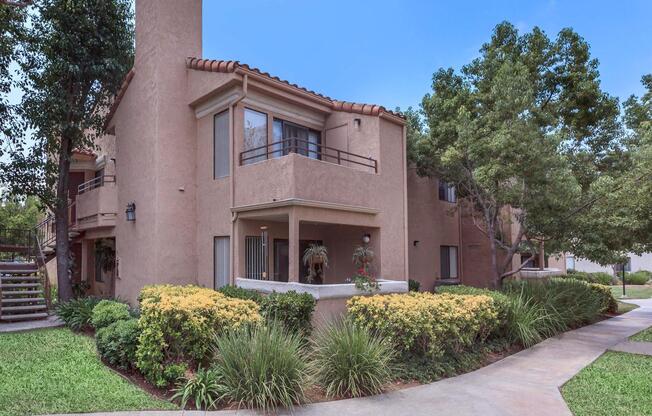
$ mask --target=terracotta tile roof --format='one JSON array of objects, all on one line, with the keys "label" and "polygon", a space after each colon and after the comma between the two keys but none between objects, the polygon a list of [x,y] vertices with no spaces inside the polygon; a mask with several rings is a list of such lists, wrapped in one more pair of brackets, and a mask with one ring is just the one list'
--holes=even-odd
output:
[{"label": "terracotta tile roof", "polygon": [[107,115],[104,127],[105,130],[116,111],[129,85],[135,74],[135,69],[136,68],[132,67],[125,77],[116,95]]},{"label": "terracotta tile roof", "polygon": [[75,154],[86,156],[88,156],[96,158],[97,156],[95,152],[89,149],[73,149],[72,153]]},{"label": "terracotta tile roof", "polygon": [[239,62],[235,61],[213,60],[190,57],[185,61],[188,69],[198,70],[212,72],[231,73],[239,69],[259,75],[281,83],[313,96],[317,99],[327,102],[334,111],[341,111],[366,115],[377,116],[383,113],[405,120],[405,118],[402,114],[389,110],[382,106],[371,104],[362,104],[335,100],[329,97],[279,78],[261,70]]}]

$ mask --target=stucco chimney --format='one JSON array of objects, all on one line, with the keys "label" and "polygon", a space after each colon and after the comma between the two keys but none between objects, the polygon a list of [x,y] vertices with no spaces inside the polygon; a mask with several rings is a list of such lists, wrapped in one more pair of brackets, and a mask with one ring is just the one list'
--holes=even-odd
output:
[{"label": "stucco chimney", "polygon": [[137,68],[148,62],[167,63],[181,59],[185,63],[185,58],[191,56],[202,57],[202,0],[136,0],[136,49],[135,64]]}]

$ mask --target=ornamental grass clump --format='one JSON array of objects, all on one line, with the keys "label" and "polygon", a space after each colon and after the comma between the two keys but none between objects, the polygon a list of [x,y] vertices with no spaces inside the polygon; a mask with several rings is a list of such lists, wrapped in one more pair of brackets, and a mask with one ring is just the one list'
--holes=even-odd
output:
[{"label": "ornamental grass clump", "polygon": [[304,341],[300,334],[289,332],[279,323],[269,323],[264,325],[248,326],[235,331],[229,331],[215,338],[213,368],[220,376],[226,401],[237,403],[238,407],[255,408],[265,411],[272,411],[279,407],[291,408],[295,404],[303,402],[305,398],[304,391],[308,383],[308,369],[304,349]]},{"label": "ornamental grass clump", "polygon": [[83,329],[89,329],[91,326],[91,322],[94,308],[100,301],[99,299],[91,297],[71,299],[70,301],[57,303],[56,310],[57,316],[63,321],[66,326],[74,331],[79,331]]},{"label": "ornamental grass clump", "polygon": [[262,321],[258,306],[254,301],[231,298],[210,289],[194,286],[154,285],[143,288],[140,295],[140,313],[139,326],[141,331],[137,353],[137,367],[151,383],[159,387],[164,387],[175,381],[182,371],[171,371],[189,366],[193,367],[207,358],[214,335],[238,328],[245,325],[256,324]]},{"label": "ornamental grass clump", "polygon": [[196,409],[209,410],[216,409],[225,396],[225,390],[220,373],[212,369],[206,369],[200,367],[192,377],[184,378],[175,390],[175,394],[172,396],[172,400],[179,400],[182,408],[185,409],[188,403],[192,402]]},{"label": "ornamental grass clump", "polygon": [[553,316],[559,328],[558,332],[593,322],[603,312],[603,296],[591,288],[589,283],[575,279],[561,278],[553,278],[547,281],[512,281],[504,287],[508,293],[518,293],[543,307],[549,315]]},{"label": "ornamental grass clump", "polygon": [[327,395],[331,397],[357,397],[381,393],[385,385],[393,380],[392,364],[395,354],[391,344],[380,336],[373,334],[367,329],[345,319],[341,321],[333,323],[318,331],[312,342],[312,349],[310,365],[312,374],[316,382],[323,387]]},{"label": "ornamental grass clump", "polygon": [[420,293],[411,292],[404,294],[379,295],[351,298],[347,303],[349,315],[354,323],[384,337],[396,347],[399,352],[427,356],[434,359],[439,358],[446,354],[457,355],[472,347],[476,343],[482,343],[498,326],[498,312],[491,297],[484,295],[463,295]]}]

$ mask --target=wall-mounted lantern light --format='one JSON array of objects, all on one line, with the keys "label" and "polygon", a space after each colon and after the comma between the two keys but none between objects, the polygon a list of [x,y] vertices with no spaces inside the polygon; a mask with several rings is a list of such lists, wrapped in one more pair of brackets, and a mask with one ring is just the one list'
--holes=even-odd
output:
[{"label": "wall-mounted lantern light", "polygon": [[369,244],[371,236],[372,235],[368,234],[369,233],[363,235],[362,240],[364,244]]},{"label": "wall-mounted lantern light", "polygon": [[136,220],[136,206],[135,202],[131,202],[127,204],[127,205],[125,213],[126,213],[126,220],[132,222]]}]

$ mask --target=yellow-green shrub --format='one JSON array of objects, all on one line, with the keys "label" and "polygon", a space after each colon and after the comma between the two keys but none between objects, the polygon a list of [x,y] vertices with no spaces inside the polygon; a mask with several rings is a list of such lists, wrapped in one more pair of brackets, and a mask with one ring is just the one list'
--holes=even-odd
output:
[{"label": "yellow-green shrub", "polygon": [[596,283],[590,283],[589,286],[591,290],[599,294],[602,299],[602,303],[603,307],[602,312],[615,313],[618,311],[618,305],[617,301],[614,297],[609,286],[604,285]]},{"label": "yellow-green shrub", "polygon": [[458,354],[477,342],[482,342],[498,325],[498,312],[491,297],[484,295],[463,295],[422,293],[413,292],[404,294],[378,295],[367,297],[353,297],[347,303],[349,315],[358,324],[380,334],[390,340],[400,351],[426,355],[435,358],[447,353]]},{"label": "yellow-green shrub", "polygon": [[173,381],[167,376],[166,367],[182,363],[195,363],[204,359],[209,351],[214,335],[243,325],[257,323],[262,320],[258,306],[254,301],[231,298],[210,289],[193,286],[156,285],[143,288],[139,298],[141,315],[138,323],[141,330],[137,352],[137,367],[149,381],[158,386],[164,386]]}]

